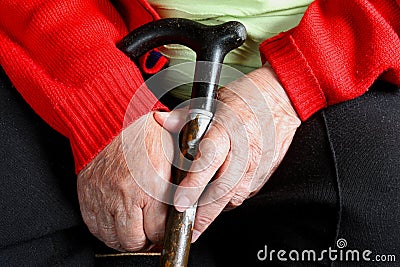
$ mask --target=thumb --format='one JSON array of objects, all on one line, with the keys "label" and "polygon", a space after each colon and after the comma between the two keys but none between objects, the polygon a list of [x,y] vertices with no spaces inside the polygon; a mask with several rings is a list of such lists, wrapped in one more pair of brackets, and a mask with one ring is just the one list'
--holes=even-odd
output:
[{"label": "thumb", "polygon": [[154,116],[155,121],[161,126],[168,131],[172,133],[177,133],[181,130],[184,125],[186,121],[185,121],[187,114],[187,109],[177,109],[170,112],[155,112],[153,116]]}]

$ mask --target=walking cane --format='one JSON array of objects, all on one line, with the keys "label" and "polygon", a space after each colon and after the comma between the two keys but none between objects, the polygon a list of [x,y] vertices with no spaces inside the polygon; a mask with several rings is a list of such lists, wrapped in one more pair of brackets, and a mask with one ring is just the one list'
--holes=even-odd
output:
[{"label": "walking cane", "polygon": [[[196,52],[196,65],[187,121],[181,132],[180,154],[175,159],[175,165],[172,169],[172,182],[177,185],[184,179],[191,164],[196,156],[200,142],[212,120],[215,110],[215,99],[219,82],[222,63],[226,54],[233,49],[242,45],[246,38],[246,30],[242,24],[234,21],[215,26],[207,26],[190,20],[179,18],[158,20],[144,25],[134,30],[118,43],[117,47],[133,60],[137,60],[140,56],[153,49],[168,44],[179,44],[187,46]],[[178,266],[187,266],[196,208],[197,204],[183,212],[179,212],[171,205],[168,213],[164,243],[159,266],[173,267]]]}]

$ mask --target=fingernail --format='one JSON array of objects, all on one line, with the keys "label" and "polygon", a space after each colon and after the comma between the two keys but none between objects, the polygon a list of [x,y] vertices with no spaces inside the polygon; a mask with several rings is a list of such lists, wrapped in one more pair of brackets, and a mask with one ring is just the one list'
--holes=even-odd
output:
[{"label": "fingernail", "polygon": [[169,125],[166,123],[169,117],[169,112],[155,112],[153,116],[156,122],[162,127],[168,130],[168,129],[164,127]]},{"label": "fingernail", "polygon": [[169,113],[167,112],[155,112],[154,115],[153,115],[156,120],[158,119],[165,120],[169,115]]},{"label": "fingernail", "polygon": [[169,113],[167,112],[155,112],[155,114],[163,118],[164,118],[168,117]]},{"label": "fingernail", "polygon": [[196,241],[199,237],[201,234],[202,233],[196,230],[193,230],[192,236],[192,240],[191,243],[197,242]]},{"label": "fingernail", "polygon": [[190,200],[184,195],[178,195],[176,198],[175,205],[176,209],[181,212],[185,211],[191,204]]}]

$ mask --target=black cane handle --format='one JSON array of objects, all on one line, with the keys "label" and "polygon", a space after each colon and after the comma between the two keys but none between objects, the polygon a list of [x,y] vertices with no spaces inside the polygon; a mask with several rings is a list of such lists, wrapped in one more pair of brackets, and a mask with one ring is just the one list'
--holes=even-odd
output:
[{"label": "black cane handle", "polygon": [[[180,44],[191,48],[196,54],[196,65],[191,98],[189,106],[188,122],[181,131],[180,153],[175,153],[174,164],[171,172],[173,184],[178,184],[184,179],[191,164],[197,153],[199,144],[209,126],[214,114],[216,93],[218,86],[222,64],[225,56],[228,52],[240,46],[246,40],[246,28],[240,23],[234,21],[215,26],[207,26],[191,20],[178,18],[160,20],[143,25],[129,34],[117,44],[118,48],[132,59],[136,60],[150,50],[168,44]],[[166,227],[163,249],[160,262],[160,266],[176,267],[187,266],[196,208],[196,205],[183,212],[179,212],[171,205],[169,210]]]},{"label": "black cane handle", "polygon": [[219,80],[221,68],[225,55],[230,51],[242,45],[246,38],[246,28],[240,23],[235,21],[227,22],[223,24],[214,26],[207,26],[191,20],[180,18],[169,18],[155,21],[144,25],[133,31],[117,44],[118,48],[121,50],[133,60],[135,60],[149,51],[160,46],[170,44],[179,44],[184,45],[192,49],[196,54],[196,61],[203,61],[215,64],[207,64],[207,71],[196,68],[194,81],[208,81],[203,83],[203,82],[194,83],[192,90],[192,99],[199,98],[206,98],[205,103],[196,102],[191,108],[199,108],[210,112],[214,112],[214,100]]}]

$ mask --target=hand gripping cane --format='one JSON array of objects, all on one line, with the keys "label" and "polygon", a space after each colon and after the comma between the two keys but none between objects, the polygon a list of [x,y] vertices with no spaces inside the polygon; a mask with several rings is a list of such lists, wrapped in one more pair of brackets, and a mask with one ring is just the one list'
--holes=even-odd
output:
[{"label": "hand gripping cane", "polygon": [[[153,49],[168,44],[180,44],[188,47],[196,52],[196,65],[187,121],[181,132],[180,153],[175,158],[175,165],[172,169],[172,182],[178,185],[185,177],[197,153],[199,144],[212,120],[215,109],[215,99],[219,82],[222,63],[226,54],[233,49],[239,47],[246,40],[246,30],[242,24],[234,21],[215,26],[207,26],[190,20],[179,18],[158,20],[144,25],[134,30],[117,44],[118,48],[133,60],[137,60],[140,56]],[[168,214],[163,249],[159,266],[187,266],[189,252],[196,209],[197,204],[183,212],[179,212],[171,205]]]}]

